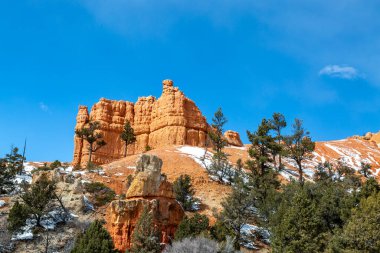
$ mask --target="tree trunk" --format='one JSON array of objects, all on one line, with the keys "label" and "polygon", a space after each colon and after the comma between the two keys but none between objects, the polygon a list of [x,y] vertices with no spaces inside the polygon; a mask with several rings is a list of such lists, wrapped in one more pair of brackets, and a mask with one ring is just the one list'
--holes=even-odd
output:
[{"label": "tree trunk", "polygon": [[92,155],[93,149],[93,145],[91,142],[89,149],[89,159],[88,163],[89,165],[92,161]]},{"label": "tree trunk", "polygon": [[127,141],[125,144],[125,148],[124,157],[128,156],[127,155],[127,145],[128,147],[127,143]]},{"label": "tree trunk", "polygon": [[302,186],[304,182],[303,175],[302,165],[300,161],[298,164],[297,162],[298,166],[299,178],[299,182]]}]

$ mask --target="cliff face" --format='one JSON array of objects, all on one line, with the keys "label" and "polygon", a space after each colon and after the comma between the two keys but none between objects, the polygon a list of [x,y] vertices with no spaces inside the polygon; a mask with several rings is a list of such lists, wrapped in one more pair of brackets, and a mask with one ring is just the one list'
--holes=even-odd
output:
[{"label": "cliff face", "polygon": [[[100,133],[102,133],[107,145],[101,148],[93,154],[93,162],[99,164],[108,163],[116,159],[123,157],[125,146],[119,136],[127,119],[134,129],[136,136],[136,142],[128,146],[128,154],[135,154],[144,151],[147,145],[154,148],[177,145],[205,146],[206,142],[208,126],[206,119],[193,101],[187,98],[177,87],[173,87],[173,82],[170,80],[163,80],[163,91],[161,97],[157,99],[153,96],[145,97],[140,97],[135,104],[125,101],[118,101],[108,100],[103,98],[93,106],[90,113],[86,106],[80,106],[77,118],[77,123],[75,129],[81,128],[88,120],[99,121],[101,125]],[[88,160],[88,144],[76,136],[74,142],[74,157],[73,164],[78,164],[85,165]],[[240,138],[237,133],[230,138],[229,143],[236,145],[240,145]]]},{"label": "cliff face", "polygon": [[126,199],[113,201],[108,208],[106,217],[107,221],[106,228],[110,233],[117,249],[123,252],[127,249],[131,247],[131,241],[134,229],[139,218],[145,207],[147,207],[153,218],[153,224],[161,233],[160,239],[162,243],[168,243],[173,238],[178,225],[185,215],[184,211],[180,205],[175,199],[172,184],[167,181],[161,174],[162,160],[155,156],[143,155],[138,161],[134,178],[126,194]]}]

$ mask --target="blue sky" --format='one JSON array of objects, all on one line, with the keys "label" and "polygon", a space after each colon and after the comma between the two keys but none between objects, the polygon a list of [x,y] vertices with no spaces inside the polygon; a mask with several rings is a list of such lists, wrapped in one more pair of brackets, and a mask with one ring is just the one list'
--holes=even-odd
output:
[{"label": "blue sky", "polygon": [[221,105],[229,121],[226,128],[240,131],[243,141],[247,141],[245,130],[254,130],[263,117],[270,117],[274,111],[283,112],[290,122],[295,117],[301,118],[315,140],[333,140],[380,129],[380,36],[379,1],[343,0],[328,1],[220,0],[160,0],[5,0],[0,3],[0,139],[0,155],[7,153],[11,145],[22,146],[25,136],[28,140],[27,160],[46,161],[57,159],[68,161],[72,160],[75,118],[79,104],[90,106],[102,97],[135,102],[139,96],[160,95],[162,79],[170,78],[198,105],[207,118],[211,119],[213,112]]}]

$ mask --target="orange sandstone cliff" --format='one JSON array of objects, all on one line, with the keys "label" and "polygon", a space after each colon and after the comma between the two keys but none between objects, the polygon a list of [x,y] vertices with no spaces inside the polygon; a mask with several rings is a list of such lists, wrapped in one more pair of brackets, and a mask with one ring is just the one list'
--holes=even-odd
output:
[{"label": "orange sandstone cliff", "polygon": [[134,229],[139,218],[145,208],[147,207],[153,218],[153,224],[161,234],[161,243],[168,243],[173,238],[178,225],[185,215],[184,211],[180,204],[176,201],[173,190],[173,186],[170,182],[166,181],[166,177],[161,174],[162,160],[156,156],[152,155],[142,155],[137,162],[136,171],[134,178],[126,193],[126,200],[114,200],[108,207],[106,219],[106,228],[110,233],[117,249],[123,252],[127,249],[131,247],[131,241]]},{"label": "orange sandstone cliff", "polygon": [[[129,145],[127,150],[129,155],[143,152],[147,146],[154,148],[176,145],[206,146],[207,132],[210,128],[205,118],[194,102],[185,96],[177,87],[173,87],[173,81],[169,80],[163,80],[163,89],[161,97],[157,99],[152,96],[144,97],[140,97],[136,103],[124,101],[117,101],[101,98],[99,102],[94,105],[89,114],[87,106],[80,106],[76,119],[77,123],[75,129],[83,127],[89,120],[94,121],[99,121],[101,125],[100,133],[102,133],[107,145],[101,148],[93,154],[93,162],[97,164],[104,164],[123,157],[125,146],[120,137],[125,121],[130,121],[136,135],[137,141],[133,144]],[[74,154],[73,165],[78,164],[85,165],[88,160],[88,143],[75,136],[74,143]],[[226,131],[226,139],[230,145],[243,146],[238,133],[231,131]]]}]

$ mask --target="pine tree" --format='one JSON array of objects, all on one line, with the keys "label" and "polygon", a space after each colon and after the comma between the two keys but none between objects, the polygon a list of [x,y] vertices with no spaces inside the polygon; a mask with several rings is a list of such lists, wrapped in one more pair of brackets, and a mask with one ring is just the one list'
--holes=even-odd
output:
[{"label": "pine tree", "polygon": [[110,235],[107,230],[103,228],[102,221],[96,220],[88,228],[83,235],[79,235],[75,243],[75,245],[71,253],[117,253],[118,251],[114,249],[114,244]]},{"label": "pine tree", "polygon": [[238,248],[242,240],[241,228],[247,223],[252,216],[252,209],[253,201],[248,187],[241,178],[235,182],[231,194],[221,203],[222,209],[221,213],[217,217],[220,222],[224,223],[228,230],[232,231],[235,238],[235,247]]},{"label": "pine tree", "polygon": [[333,250],[330,252],[362,252],[375,253],[380,252],[380,193],[376,193],[361,201],[359,207],[353,210],[353,212],[346,225],[344,226],[342,234],[337,234],[336,237],[337,245],[332,246]]},{"label": "pine tree", "polygon": [[250,164],[249,168],[252,170],[254,169],[259,171],[260,175],[262,175],[269,169],[270,169],[268,164],[273,161],[272,156],[273,151],[276,145],[275,140],[270,134],[270,132],[272,129],[270,123],[267,119],[263,119],[261,123],[256,131],[252,133],[249,131],[247,131],[248,138],[251,143],[251,145],[248,152],[250,157],[254,159]]},{"label": "pine tree", "polygon": [[223,152],[223,148],[227,145],[227,143],[223,135],[223,130],[224,132],[223,126],[227,123],[227,119],[224,115],[220,107],[215,113],[211,123],[212,128],[208,134],[211,141],[213,145],[214,153],[212,158],[211,165],[207,166],[207,170],[213,175],[216,176],[219,182],[223,182],[230,183],[230,181],[226,178],[233,178],[232,171],[233,173],[232,167],[227,158],[227,153]]},{"label": "pine tree", "polygon": [[100,129],[100,123],[97,121],[93,121],[95,122],[90,121],[90,122],[81,128],[82,129],[75,130],[75,134],[80,138],[87,141],[89,145],[88,148],[89,154],[89,158],[88,165],[91,166],[92,160],[92,153],[95,152],[102,147],[106,145],[106,142],[102,139],[103,135],[97,131]]},{"label": "pine tree", "polygon": [[276,164],[276,156],[278,156],[278,161],[279,161],[277,169],[280,170],[282,169],[282,156],[285,150],[284,149],[282,143],[284,139],[282,135],[282,129],[286,127],[287,125],[284,115],[280,113],[275,113],[272,115],[272,119],[269,120],[271,128],[275,132],[276,136],[273,138],[275,139],[277,143],[272,150],[273,158],[273,159]]},{"label": "pine tree", "polygon": [[191,237],[195,237],[201,234],[206,232],[209,226],[209,220],[207,216],[196,213],[193,217],[189,218],[185,217],[178,226],[178,227],[175,234],[175,241],[182,240],[185,238]]},{"label": "pine tree", "polygon": [[124,157],[128,156],[127,155],[127,149],[128,145],[129,145],[135,142],[136,141],[136,137],[134,133],[134,130],[131,125],[129,121],[127,120],[125,123],[123,131],[120,135],[120,137],[125,143],[125,148]]},{"label": "pine tree", "polygon": [[16,147],[12,147],[11,152],[8,154],[6,154],[5,161],[9,171],[10,171],[15,174],[19,174],[22,172],[23,166],[24,157],[20,154],[18,152],[18,148]]},{"label": "pine tree", "polygon": [[150,214],[149,209],[146,205],[134,229],[132,237],[132,245],[131,249],[126,251],[126,253],[161,253],[160,239],[160,235],[158,231],[153,223],[153,217],[151,213]]},{"label": "pine tree", "polygon": [[194,202],[195,202],[194,195],[195,192],[192,185],[190,176],[188,175],[182,175],[176,179],[173,184],[173,188],[175,196],[178,202],[181,203],[182,207],[187,211],[192,211]]},{"label": "pine tree", "polygon": [[0,194],[5,194],[11,192],[14,188],[14,180],[16,175],[14,170],[11,168],[7,166],[7,163],[5,159],[0,159]]},{"label": "pine tree", "polygon": [[297,165],[298,169],[299,177],[299,181],[301,185],[304,183],[303,172],[303,168],[302,164],[304,160],[312,158],[312,153],[315,148],[315,142],[312,141],[309,135],[309,132],[305,130],[302,124],[302,120],[296,119],[293,125],[293,133],[285,139],[287,146],[287,153],[288,157],[294,160]]},{"label": "pine tree", "polygon": [[361,165],[360,173],[365,177],[368,178],[371,170],[371,165],[368,163],[366,163],[362,162]]},{"label": "pine tree", "polygon": [[47,178],[46,174],[42,174],[40,178],[36,182],[29,187],[31,188],[24,187],[24,193],[20,195],[24,205],[26,206],[29,213],[37,222],[37,226],[41,226],[40,222],[42,217],[48,210],[49,205],[52,204],[56,197],[55,190],[56,192],[56,182],[52,181]]}]

